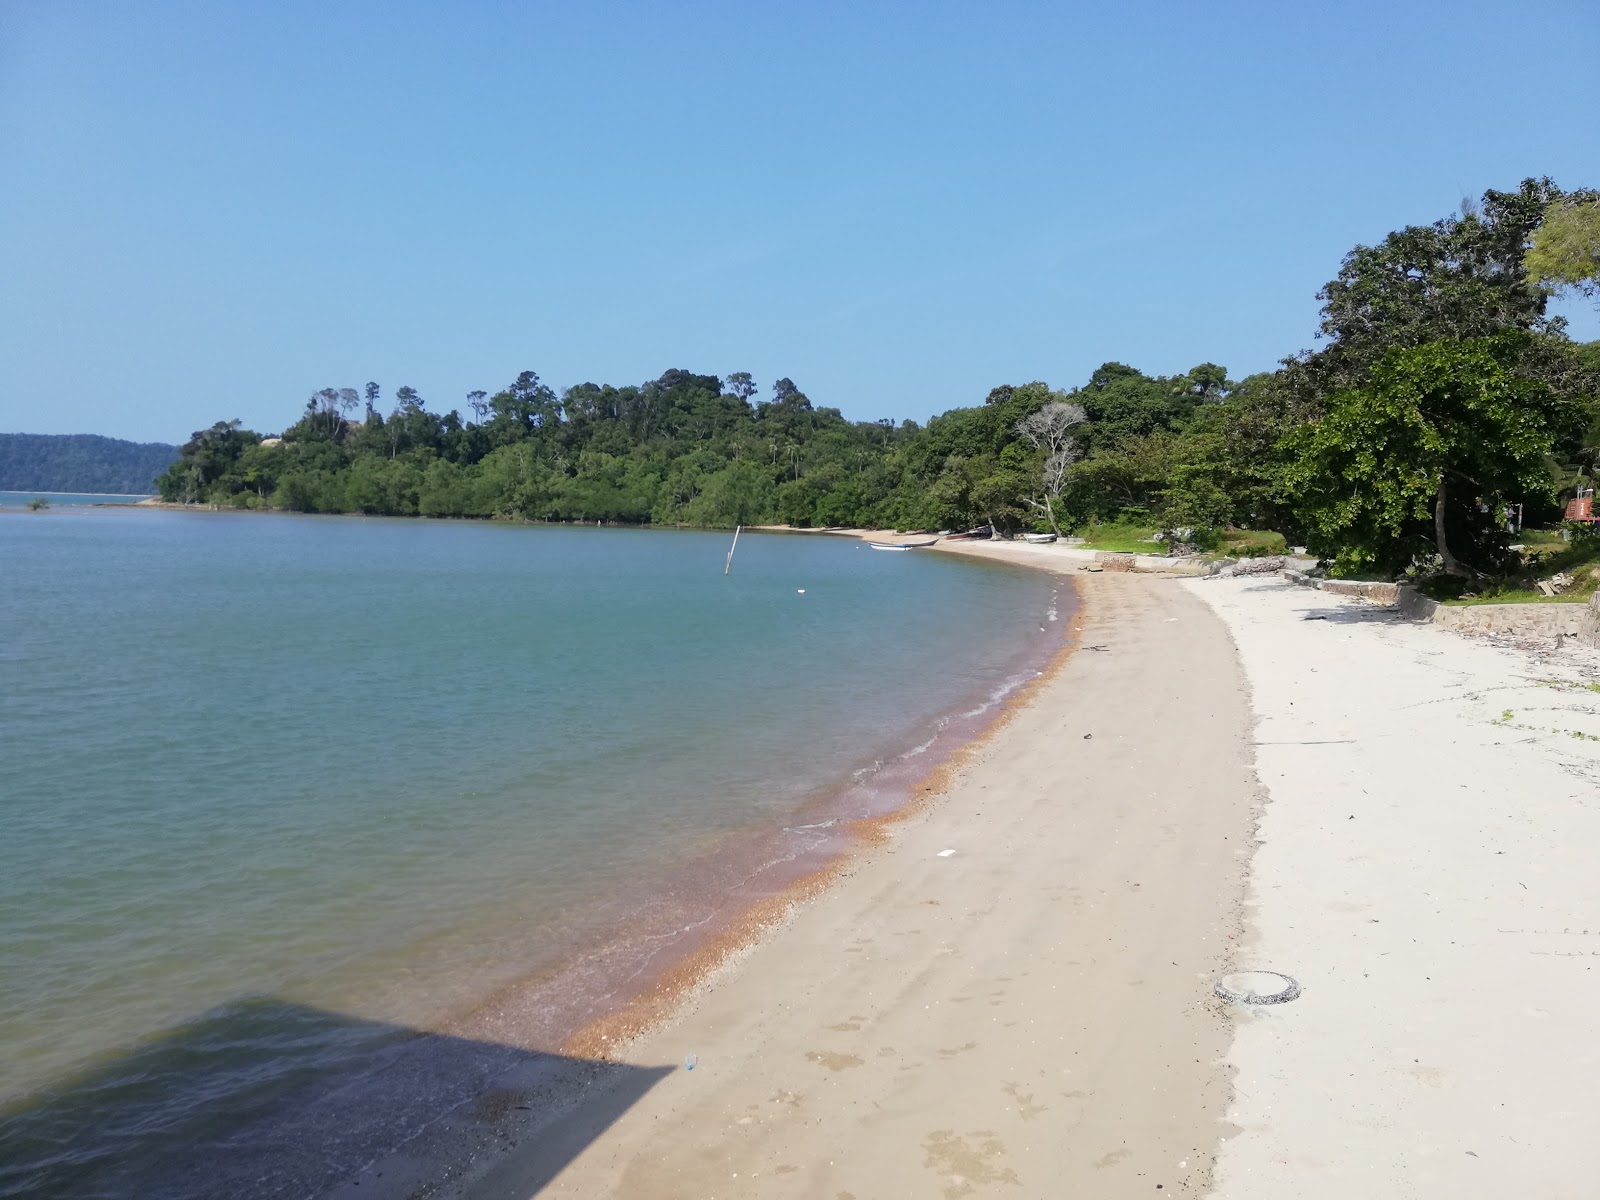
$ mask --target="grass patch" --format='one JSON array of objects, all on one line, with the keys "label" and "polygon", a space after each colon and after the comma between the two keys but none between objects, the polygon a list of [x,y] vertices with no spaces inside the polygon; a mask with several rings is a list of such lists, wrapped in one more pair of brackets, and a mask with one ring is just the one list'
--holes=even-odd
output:
[{"label": "grass patch", "polygon": [[[1082,537],[1087,548],[1108,552],[1166,556],[1168,548],[1167,543],[1157,538],[1158,529],[1148,525],[1129,522],[1109,522],[1089,525],[1079,530],[1077,536]],[[1281,555],[1287,553],[1287,543],[1283,535],[1275,532],[1244,530],[1227,530],[1217,532],[1197,531],[1194,542],[1197,547],[1213,554],[1241,558]]]},{"label": "grass patch", "polygon": [[1103,552],[1144,555],[1165,555],[1167,548],[1165,543],[1157,541],[1107,538],[1086,539],[1085,548]]},{"label": "grass patch", "polygon": [[1559,548],[1567,544],[1560,530],[1547,530],[1525,529],[1518,536],[1518,540],[1524,547],[1550,547]]},{"label": "grass patch", "polygon": [[1524,581],[1511,581],[1496,583],[1481,589],[1474,595],[1460,596],[1442,599],[1442,603],[1452,606],[1470,606],[1490,604],[1565,603],[1586,604],[1596,590],[1596,581],[1592,576],[1577,583],[1570,589],[1556,596],[1547,596]]},{"label": "grass patch", "polygon": [[1578,573],[1583,567],[1600,566],[1600,536],[1587,536],[1568,543],[1564,548],[1540,555],[1537,561],[1537,570],[1544,575],[1561,572]]},{"label": "grass patch", "polygon": [[[1560,541],[1560,535],[1542,531],[1532,531],[1546,535],[1546,539],[1535,541],[1524,540],[1524,567],[1515,574],[1475,584],[1463,578],[1437,575],[1419,582],[1419,590],[1432,598],[1453,606],[1526,603],[1586,603],[1595,593],[1600,582],[1600,535],[1584,531],[1569,541]],[[1558,596],[1545,596],[1535,584],[1559,574],[1572,576],[1572,585]]]},{"label": "grass patch", "polygon": [[1083,538],[1087,548],[1101,551],[1119,553],[1165,555],[1166,544],[1154,538],[1158,530],[1152,527],[1123,522],[1091,524],[1078,531],[1077,535]]},{"label": "grass patch", "polygon": [[1224,530],[1219,534],[1216,549],[1223,555],[1242,558],[1273,556],[1286,554],[1288,549],[1287,542],[1283,535],[1275,532],[1244,530]]}]

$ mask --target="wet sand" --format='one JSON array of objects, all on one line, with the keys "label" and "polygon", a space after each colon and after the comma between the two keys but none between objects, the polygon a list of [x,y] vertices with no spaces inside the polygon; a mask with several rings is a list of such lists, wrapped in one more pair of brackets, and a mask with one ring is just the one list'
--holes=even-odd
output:
[{"label": "wet sand", "polygon": [[[1075,651],[897,821],[875,824],[863,849],[758,913],[715,963],[688,963],[645,1026],[599,1030],[578,1073],[531,1100],[521,1123],[469,1113],[448,1133],[476,1150],[444,1194],[487,1200],[533,1197],[1042,1197],[1490,1194],[1591,1195],[1590,1145],[1600,1104],[1595,1012],[1600,1010],[1595,855],[1600,846],[1600,655],[1540,655],[1403,623],[1382,609],[1261,578],[1201,581],[1077,571],[1075,562],[1016,544],[946,543],[936,549],[1071,573],[1084,599]],[[1291,971],[1306,989],[1290,1006],[1249,1011],[1211,998],[1216,978],[1241,967]]]},{"label": "wet sand", "polygon": [[876,830],[876,838],[838,865],[838,879],[765,916],[771,926],[690,989],[674,1013],[610,1054],[631,1070],[672,1068],[619,1116],[611,1073],[596,1067],[575,1107],[496,1126],[450,1193],[484,1200],[531,1196],[792,1197],[1146,1195],[1207,1190],[1231,1089],[1224,1057],[1231,1029],[1211,990],[1238,933],[1255,798],[1244,687],[1226,628],[1197,598],[1169,580],[1108,574],[1082,578],[1081,647],[1046,677],[1004,723],[952,768],[944,792]]}]

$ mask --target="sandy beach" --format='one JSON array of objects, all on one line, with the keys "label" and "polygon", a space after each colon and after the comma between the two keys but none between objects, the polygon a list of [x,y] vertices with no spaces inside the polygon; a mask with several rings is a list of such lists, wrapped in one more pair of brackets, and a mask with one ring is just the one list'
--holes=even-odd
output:
[{"label": "sandy beach", "polygon": [[1243,877],[1255,802],[1243,685],[1225,627],[1199,599],[1167,581],[1108,574],[1089,583],[1078,650],[959,769],[942,797],[889,829],[882,845],[861,851],[838,881],[693,991],[680,1013],[626,1048],[628,1064],[677,1068],[603,1131],[584,1116],[592,1104],[492,1155],[464,1192],[478,1198],[541,1195],[660,1197],[807,1196],[1147,1195],[1161,1189],[1204,1193],[1230,1086],[1223,1062],[1231,1031],[1210,990],[1240,928]]},{"label": "sandy beach", "polygon": [[[1262,577],[1212,581],[1087,572],[1041,547],[978,543],[948,549],[1073,573],[1084,601],[1076,649],[953,773],[945,790],[847,861],[841,874],[692,989],[676,1012],[612,1056],[659,1082],[627,1093],[601,1068],[578,1103],[551,1117],[501,1125],[449,1193],[484,1200],[533,1197],[887,1197],[1226,1196],[1595,1195],[1588,1152],[1600,1122],[1600,805],[1600,661],[1592,654],[1539,655],[1400,621],[1391,611]],[[1286,971],[1305,989],[1292,1004],[1250,1009],[1216,1000],[1214,982],[1239,968]]]},{"label": "sandy beach", "polygon": [[1534,653],[1400,621],[1390,610],[1270,579],[1182,582],[1224,618],[1238,645],[1256,713],[1256,764],[1267,794],[1251,874],[1245,959],[1294,974],[1306,990],[1294,1004],[1239,1016],[1228,1062],[1236,1074],[1230,1120],[1239,1130],[1221,1149],[1216,1194],[1229,1198],[1389,1196],[1530,1196],[1559,1200],[1600,1195],[1593,1154],[1600,1137],[1600,657],[1591,652]]}]

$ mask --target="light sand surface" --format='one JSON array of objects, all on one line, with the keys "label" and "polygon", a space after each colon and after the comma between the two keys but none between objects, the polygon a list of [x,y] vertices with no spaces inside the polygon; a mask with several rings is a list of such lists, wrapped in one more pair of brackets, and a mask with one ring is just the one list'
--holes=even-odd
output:
[{"label": "light sand surface", "polygon": [[1581,686],[1600,677],[1594,655],[1537,656],[1398,621],[1389,610],[1260,578],[1183,582],[1224,617],[1238,645],[1256,711],[1257,771],[1269,794],[1251,869],[1249,937],[1242,961],[1291,973],[1305,988],[1299,1001],[1239,1018],[1229,1061],[1237,1070],[1231,1120],[1242,1129],[1221,1150],[1216,1193],[1229,1199],[1453,1196],[1571,1199],[1600,1197],[1600,743],[1573,734],[1600,735],[1600,695]]},{"label": "light sand surface", "polygon": [[677,1066],[616,1118],[603,1074],[574,1112],[507,1145],[486,1148],[461,1188],[479,1200],[556,1196],[655,1198],[774,1197],[1140,1197],[1206,1190],[1230,1092],[1222,1058],[1232,1029],[1211,988],[1237,937],[1256,794],[1249,758],[1246,698],[1227,630],[1198,597],[1169,580],[1110,574],[1084,578],[1083,647],[965,762],[945,795],[891,828],[884,844],[862,851],[839,880],[694,991],[679,1014],[632,1044],[622,1058],[641,1067]]},{"label": "light sand surface", "polygon": [[[1088,602],[1078,652],[972,757],[946,793],[853,861],[843,878],[695,990],[680,1013],[627,1048],[626,1063],[673,1071],[641,1095],[610,1096],[603,1072],[590,1099],[511,1146],[487,1149],[462,1190],[476,1200],[552,1195],[643,1197],[1116,1197],[1186,1191],[1225,1197],[1600,1196],[1593,1159],[1600,1141],[1600,740],[1600,660],[1591,654],[1540,656],[1398,621],[1390,611],[1266,578],[1185,581],[1076,571],[1077,563],[1012,543],[943,543],[939,550],[1072,572]],[[1209,989],[1227,969],[1288,971],[1305,989],[1290,1005],[1254,1010],[1219,1004]]]}]

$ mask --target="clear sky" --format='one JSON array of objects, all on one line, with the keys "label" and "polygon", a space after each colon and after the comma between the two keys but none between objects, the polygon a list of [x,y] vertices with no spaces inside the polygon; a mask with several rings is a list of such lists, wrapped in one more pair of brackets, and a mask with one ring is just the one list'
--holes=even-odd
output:
[{"label": "clear sky", "polygon": [[[1167,374],[1210,359],[1243,376],[1314,343],[1318,290],[1351,245],[1448,214],[1464,196],[1547,173],[1565,187],[1600,186],[1600,3],[1568,2],[1114,3],[434,3],[2,0],[0,21],[0,431],[83,432],[174,442],[222,417],[277,432],[319,387],[411,384],[438,410],[533,368],[552,384],[641,382],[673,367],[723,375],[746,369],[766,388],[780,375],[853,419],[926,418],[1010,381],[1076,385],[1105,359]],[[1600,337],[1594,304],[1569,304],[1575,336]]]}]

